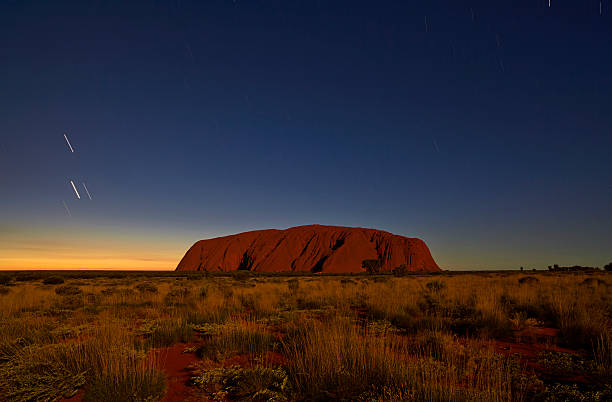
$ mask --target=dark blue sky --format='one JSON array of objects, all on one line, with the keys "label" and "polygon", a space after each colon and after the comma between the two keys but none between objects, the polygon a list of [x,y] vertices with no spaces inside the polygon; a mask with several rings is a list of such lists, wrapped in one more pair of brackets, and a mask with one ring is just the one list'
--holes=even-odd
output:
[{"label": "dark blue sky", "polygon": [[[46,267],[173,268],[194,240],[248,230],[316,223],[377,228],[425,240],[439,264],[445,269],[541,267],[555,263],[604,266],[612,257],[612,1],[588,1],[523,1],[396,1],[176,1],[0,1],[0,268]],[[76,199],[68,180],[86,183],[94,199]],[[62,133],[67,132],[76,153],[70,153]]]}]

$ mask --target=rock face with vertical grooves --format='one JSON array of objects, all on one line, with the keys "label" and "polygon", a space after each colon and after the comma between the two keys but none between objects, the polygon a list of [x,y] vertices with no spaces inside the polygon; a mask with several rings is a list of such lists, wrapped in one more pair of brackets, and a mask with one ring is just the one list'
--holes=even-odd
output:
[{"label": "rock face with vertical grooves", "polygon": [[198,241],[189,249],[176,268],[177,271],[222,271],[245,270],[263,272],[300,271],[330,273],[352,273],[363,272],[362,260],[377,259],[381,261],[383,271],[389,271],[398,266],[405,264],[410,271],[440,271],[425,243],[417,238],[409,238],[374,229],[314,225],[293,227],[285,230],[259,230],[222,237]]}]

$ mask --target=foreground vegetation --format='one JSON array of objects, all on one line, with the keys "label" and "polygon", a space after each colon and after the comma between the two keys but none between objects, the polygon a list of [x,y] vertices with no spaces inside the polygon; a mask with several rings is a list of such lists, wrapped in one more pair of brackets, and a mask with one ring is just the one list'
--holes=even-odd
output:
[{"label": "foreground vegetation", "polygon": [[612,401],[612,319],[611,274],[605,272],[563,273],[483,273],[391,276],[256,276],[246,272],[220,276],[191,273],[94,273],[74,272],[0,273],[0,401],[58,400],[71,397],[87,401],[149,401],[172,397],[177,385],[170,386],[175,356],[166,348],[173,347],[192,356],[187,384],[178,384],[195,400],[351,400],[374,401],[398,400],[445,401]]}]

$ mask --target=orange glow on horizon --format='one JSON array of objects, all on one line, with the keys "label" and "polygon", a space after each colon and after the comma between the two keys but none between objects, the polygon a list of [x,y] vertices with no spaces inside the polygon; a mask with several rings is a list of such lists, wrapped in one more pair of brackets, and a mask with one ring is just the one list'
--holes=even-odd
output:
[{"label": "orange glow on horizon", "polygon": [[106,231],[86,231],[80,232],[59,231],[52,234],[33,231],[11,236],[3,236],[0,232],[0,270],[105,270],[109,269],[126,270],[174,270],[192,241],[167,237],[163,238],[140,232],[127,234],[113,233]]},{"label": "orange glow on horizon", "polygon": [[0,271],[5,270],[175,270],[178,260],[167,260],[145,261],[140,259],[118,258],[96,259],[82,259],[74,260],[70,259],[50,258],[0,258]]},{"label": "orange glow on horizon", "polygon": [[[78,270],[103,270],[110,269],[133,270],[173,270],[182,256],[165,256],[154,254],[148,258],[134,257],[134,254],[130,255],[121,255],[121,253],[102,252],[97,250],[85,255],[74,255],[72,256],[67,253],[57,253],[53,254],[46,252],[39,252],[29,256],[17,255],[10,256],[4,255],[0,256],[0,270],[59,270],[63,269]],[[141,255],[147,255],[146,252]]]}]

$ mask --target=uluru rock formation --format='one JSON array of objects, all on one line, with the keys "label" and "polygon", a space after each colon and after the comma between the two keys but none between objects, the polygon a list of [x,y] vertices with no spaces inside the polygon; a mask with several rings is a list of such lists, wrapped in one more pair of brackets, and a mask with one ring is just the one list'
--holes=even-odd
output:
[{"label": "uluru rock formation", "polygon": [[329,273],[350,273],[363,272],[362,264],[364,260],[380,260],[382,271],[389,271],[403,264],[411,271],[440,271],[425,243],[418,238],[409,238],[374,229],[313,225],[295,227],[284,230],[258,230],[222,237],[198,241],[189,249],[176,268],[179,271],[221,271],[244,270],[263,272],[303,271]]}]

